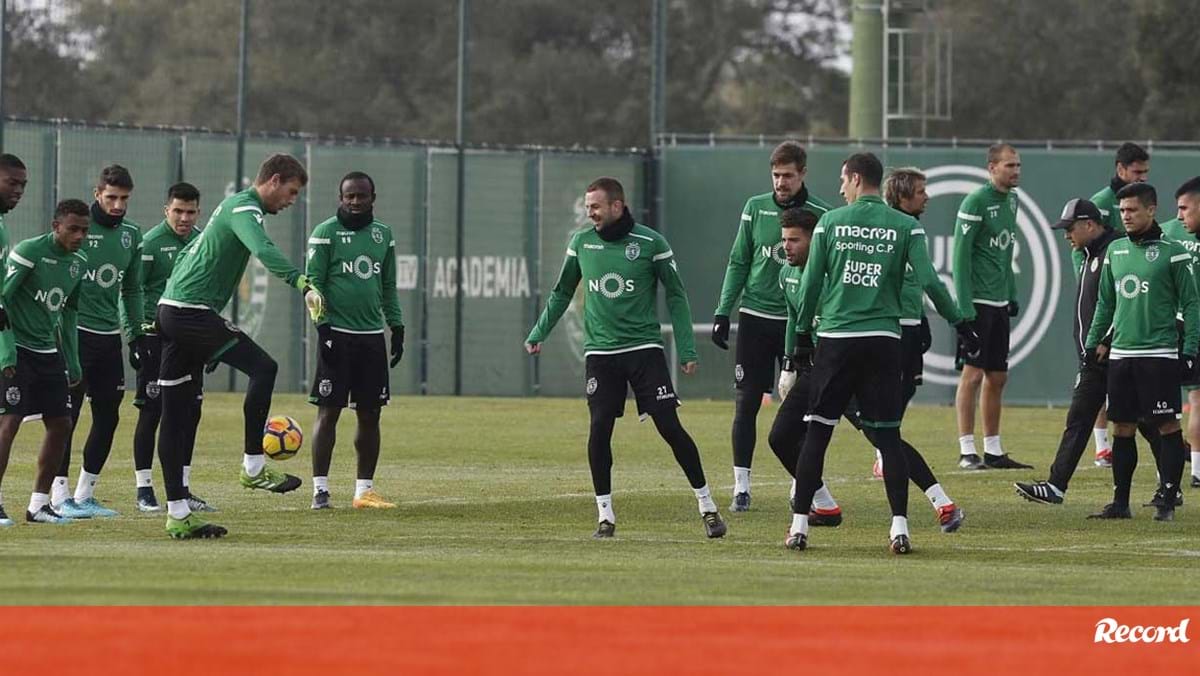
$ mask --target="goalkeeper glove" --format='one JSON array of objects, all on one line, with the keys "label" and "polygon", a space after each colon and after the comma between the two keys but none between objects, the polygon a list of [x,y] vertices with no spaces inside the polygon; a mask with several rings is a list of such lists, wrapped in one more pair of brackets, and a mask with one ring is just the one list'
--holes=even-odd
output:
[{"label": "goalkeeper glove", "polygon": [[391,358],[389,366],[393,369],[401,360],[404,352],[405,326],[395,326],[391,328]]},{"label": "goalkeeper glove", "polygon": [[724,315],[714,315],[712,331],[712,342],[718,347],[723,350],[728,350],[728,340],[730,332],[730,320],[728,316]]}]

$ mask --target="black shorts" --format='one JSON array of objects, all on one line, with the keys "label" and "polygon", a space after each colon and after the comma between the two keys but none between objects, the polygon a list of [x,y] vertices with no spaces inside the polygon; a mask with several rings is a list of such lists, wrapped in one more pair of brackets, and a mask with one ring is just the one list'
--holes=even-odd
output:
[{"label": "black shorts", "polygon": [[1115,423],[1133,423],[1141,421],[1165,422],[1179,419],[1182,412],[1180,386],[1181,379],[1179,361],[1174,358],[1132,358],[1110,359],[1108,368],[1107,391],[1108,419]]},{"label": "black shorts", "polygon": [[205,364],[217,358],[245,336],[234,324],[210,309],[184,308],[159,304],[157,318],[162,353],[160,363],[159,384],[168,386],[193,381],[201,381]]},{"label": "black shorts", "polygon": [[1008,371],[1008,358],[1010,346],[1010,318],[1007,307],[999,307],[975,303],[974,307],[976,311],[975,328],[981,340],[981,349],[979,355],[973,358],[968,356],[963,349],[960,340],[958,346],[958,363],[972,366],[986,371],[1003,372]]},{"label": "black shorts", "polygon": [[82,388],[89,399],[100,401],[120,401],[123,397],[125,388],[122,338],[120,334],[98,334],[79,328],[78,333],[79,357],[82,374]]},{"label": "black shorts", "polygon": [[810,392],[808,420],[834,426],[847,410],[852,400],[856,401],[861,425],[872,428],[899,427],[902,411],[901,368],[901,341],[891,337],[873,336],[854,338],[820,338],[816,347]]},{"label": "black shorts", "polygon": [[0,372],[0,392],[4,392],[0,404],[0,415],[40,416],[44,419],[69,416],[71,409],[67,370],[60,352],[46,353],[37,352],[18,346],[16,350],[17,355],[14,375],[9,379]]},{"label": "black shorts", "polygon": [[920,326],[901,326],[901,379],[906,392],[910,388],[914,389],[923,384],[923,357],[924,353]]},{"label": "black shorts", "polygon": [[787,319],[770,319],[740,312],[736,345],[735,388],[764,393],[774,392],[776,368],[783,360]]},{"label": "black shorts", "polygon": [[158,402],[160,393],[159,380],[161,353],[161,338],[156,334],[146,334],[142,340],[145,347],[145,356],[136,375],[136,392],[133,402],[135,406],[141,407],[150,402]]},{"label": "black shorts", "polygon": [[[383,333],[363,334],[346,333],[331,329],[323,332],[322,344],[318,350],[318,362],[309,402],[321,407],[351,408],[363,410],[374,410],[389,403],[389,375],[387,347]],[[323,345],[325,340],[332,340],[332,346]]]},{"label": "black shorts", "polygon": [[644,418],[660,411],[677,407],[679,402],[675,393],[663,349],[648,348],[610,355],[588,355],[585,360],[586,390],[589,407],[593,415],[617,417],[623,416],[627,390],[632,387],[639,415]]}]

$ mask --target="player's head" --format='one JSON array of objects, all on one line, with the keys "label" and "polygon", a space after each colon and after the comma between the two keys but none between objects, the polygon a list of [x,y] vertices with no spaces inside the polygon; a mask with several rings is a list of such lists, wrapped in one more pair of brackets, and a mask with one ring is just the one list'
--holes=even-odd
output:
[{"label": "player's head", "polygon": [[780,215],[781,235],[787,260],[790,266],[802,266],[806,264],[808,258],[812,235],[818,219],[815,214],[800,207],[792,207],[783,211]]},{"label": "player's head", "polygon": [[200,193],[194,185],[184,182],[173,184],[168,190],[164,211],[166,221],[169,227],[180,237],[187,237],[195,226],[198,221]]},{"label": "player's head", "polygon": [[351,214],[363,214],[370,213],[373,209],[373,205],[376,197],[374,180],[366,173],[359,171],[352,171],[345,175],[339,183],[339,204],[340,208]]},{"label": "player's head", "polygon": [[255,180],[254,187],[260,198],[267,213],[274,214],[291,206],[297,200],[300,190],[307,185],[308,175],[304,165],[293,156],[283,153],[270,155],[261,165]]},{"label": "player's head", "polygon": [[841,184],[840,193],[848,204],[855,202],[860,196],[868,194],[877,194],[883,177],[883,171],[882,162],[872,153],[867,152],[853,154],[844,161],[841,170]]},{"label": "player's head", "polygon": [[1190,233],[1200,235],[1200,175],[1186,181],[1178,188],[1175,194],[1177,210],[1177,217],[1183,224],[1186,230]]},{"label": "player's head", "polygon": [[626,208],[625,195],[622,184],[616,178],[602,177],[595,180],[587,187],[585,195],[585,207],[588,217],[594,224],[596,230],[601,230],[621,218]]},{"label": "player's head", "polygon": [[1149,183],[1130,183],[1116,193],[1122,222],[1128,234],[1135,235],[1140,234],[1150,228],[1154,221],[1157,204],[1157,192]]},{"label": "player's head", "polygon": [[1005,143],[997,143],[989,147],[987,151],[987,169],[991,182],[996,189],[1006,192],[1019,185],[1021,164],[1019,153],[1012,145]]},{"label": "player's head", "polygon": [[770,161],[774,197],[778,202],[785,203],[791,200],[803,187],[807,169],[807,152],[798,142],[789,140],[781,143],[771,152]]},{"label": "player's head", "polygon": [[1116,174],[1119,179],[1126,183],[1147,182],[1150,169],[1150,156],[1141,146],[1130,142],[1125,142],[1118,148],[1115,158]]},{"label": "player's head", "polygon": [[5,153],[0,155],[0,214],[5,214],[15,208],[23,195],[27,182],[27,169],[23,162],[14,155]]},{"label": "player's head", "polygon": [[921,215],[925,211],[929,198],[926,190],[927,176],[916,167],[901,167],[893,170],[887,177],[883,186],[884,198],[888,205],[915,217]]},{"label": "player's head", "polygon": [[1060,218],[1051,228],[1064,231],[1064,237],[1074,250],[1081,250],[1106,231],[1107,227],[1099,210],[1091,201],[1080,198],[1073,198],[1066,203],[1062,211]]},{"label": "player's head", "polygon": [[90,225],[90,210],[88,205],[79,199],[65,199],[56,204],[52,225],[53,236],[58,245],[71,252],[78,251],[86,238]]},{"label": "player's head", "polygon": [[132,178],[128,169],[118,164],[113,164],[103,168],[97,181],[94,191],[94,196],[97,203],[106,214],[115,218],[123,217],[127,213],[128,202],[134,186]]}]

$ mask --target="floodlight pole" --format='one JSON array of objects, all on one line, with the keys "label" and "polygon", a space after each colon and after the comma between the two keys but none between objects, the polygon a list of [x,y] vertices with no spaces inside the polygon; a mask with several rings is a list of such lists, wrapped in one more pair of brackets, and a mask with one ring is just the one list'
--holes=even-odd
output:
[{"label": "floodlight pole", "polygon": [[463,290],[466,286],[466,274],[464,238],[465,228],[465,179],[466,157],[465,153],[467,84],[468,72],[468,34],[469,0],[459,0],[458,26],[456,127],[455,141],[457,152],[456,228],[456,277],[454,326],[455,346],[454,377],[454,395],[462,395],[463,329],[463,311],[464,307]]},{"label": "floodlight pole", "polygon": [[[237,81],[235,174],[233,185],[234,193],[241,192],[243,185],[245,154],[245,128],[247,81],[249,0],[240,0],[240,19]],[[237,323],[240,301],[240,293],[234,292],[232,300],[232,322]],[[229,368],[229,390],[234,392],[236,385],[236,369]]]},{"label": "floodlight pole", "polygon": [[650,115],[650,136],[648,148],[652,150],[656,147],[658,135],[665,130],[666,100],[665,95],[666,57],[666,31],[667,15],[666,0],[654,0],[652,12],[652,59]]}]

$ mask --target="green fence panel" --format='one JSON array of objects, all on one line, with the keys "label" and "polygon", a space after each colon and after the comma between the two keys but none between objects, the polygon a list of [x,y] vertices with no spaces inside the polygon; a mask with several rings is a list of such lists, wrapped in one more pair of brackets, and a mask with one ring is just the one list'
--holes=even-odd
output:
[{"label": "green fence panel", "polygon": [[133,178],[135,188],[129,202],[127,218],[139,224],[144,232],[162,220],[164,197],[169,186],[179,179],[179,134],[164,132],[63,127],[59,129],[57,155],[58,174],[57,199],[77,198],[89,203],[93,202],[96,183],[102,169],[109,164],[119,164],[128,168]]},{"label": "green fence panel", "polygon": [[[390,381],[391,391],[396,394],[411,394],[420,392],[420,324],[422,296],[420,291],[419,274],[424,232],[425,168],[425,148],[402,148],[355,146],[313,145],[310,152],[309,231],[337,212],[340,179],[351,171],[362,171],[371,176],[376,185],[375,218],[391,227],[396,245],[397,277],[396,284],[406,327],[406,353],[400,364],[391,370]],[[311,348],[308,355],[309,375],[315,367],[315,351]],[[310,345],[315,345],[315,333],[310,329]]]}]

